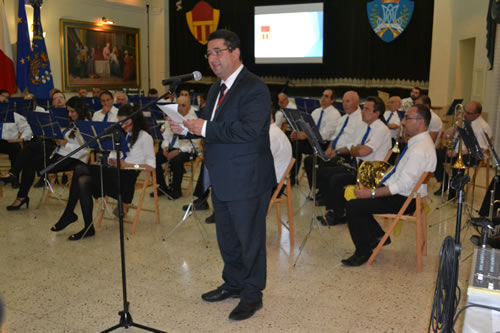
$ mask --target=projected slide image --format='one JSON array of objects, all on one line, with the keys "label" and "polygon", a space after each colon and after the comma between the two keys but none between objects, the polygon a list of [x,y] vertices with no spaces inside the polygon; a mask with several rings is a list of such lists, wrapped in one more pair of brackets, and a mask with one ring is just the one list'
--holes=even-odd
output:
[{"label": "projected slide image", "polygon": [[295,12],[289,12],[258,14],[256,10],[255,21],[255,59],[256,63],[321,63],[323,55],[323,11]]}]

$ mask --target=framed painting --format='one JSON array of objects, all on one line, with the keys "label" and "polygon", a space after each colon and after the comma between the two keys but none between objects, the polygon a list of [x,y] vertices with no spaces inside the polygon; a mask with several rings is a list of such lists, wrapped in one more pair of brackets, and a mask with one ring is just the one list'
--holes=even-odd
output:
[{"label": "framed painting", "polygon": [[110,25],[61,19],[60,24],[60,38],[62,77],[62,91],[71,91],[83,88],[119,89],[140,87],[140,29]]}]

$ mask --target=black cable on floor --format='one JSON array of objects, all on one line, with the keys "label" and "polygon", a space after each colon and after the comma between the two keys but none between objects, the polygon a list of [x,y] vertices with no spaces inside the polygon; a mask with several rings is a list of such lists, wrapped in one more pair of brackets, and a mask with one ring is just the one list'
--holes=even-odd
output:
[{"label": "black cable on floor", "polygon": [[458,263],[459,251],[454,239],[448,235],[443,242],[440,252],[440,259],[432,309],[430,320],[428,328],[428,332],[442,332],[453,333],[453,326],[454,312],[460,300],[460,289],[457,285],[458,269]]}]

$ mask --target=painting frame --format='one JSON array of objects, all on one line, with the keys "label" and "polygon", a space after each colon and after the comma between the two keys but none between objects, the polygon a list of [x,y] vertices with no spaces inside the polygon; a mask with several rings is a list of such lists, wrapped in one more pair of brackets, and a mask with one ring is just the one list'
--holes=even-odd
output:
[{"label": "painting frame", "polygon": [[83,88],[89,90],[93,88],[112,90],[120,90],[130,88],[140,88],[141,84],[140,37],[140,29],[128,27],[64,19],[60,19],[60,40],[62,87],[62,91],[76,91]]}]

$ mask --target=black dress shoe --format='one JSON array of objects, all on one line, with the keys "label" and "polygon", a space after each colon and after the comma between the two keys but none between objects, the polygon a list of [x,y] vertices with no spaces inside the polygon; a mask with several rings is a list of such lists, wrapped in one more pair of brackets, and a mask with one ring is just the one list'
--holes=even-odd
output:
[{"label": "black dress shoe", "polygon": [[[160,197],[166,195],[168,191],[168,189],[164,189],[160,187],[157,189],[157,193],[158,197]],[[150,197],[154,198],[154,192],[151,192],[150,195]]]},{"label": "black dress shoe", "polygon": [[347,220],[345,216],[339,217],[335,217],[333,211],[328,211],[326,215],[317,217],[318,220],[322,225],[327,226],[331,226],[348,223],[347,222]]},{"label": "black dress shoe", "polygon": [[[196,210],[207,210],[209,209],[209,205],[206,198],[202,198],[204,199],[197,199],[193,201],[195,211]],[[189,205],[189,204],[182,206],[182,208],[185,212],[186,211]]]},{"label": "black dress shoe", "polygon": [[95,235],[95,230],[93,226],[91,226],[87,231],[87,227],[86,227],[79,232],[69,236],[68,240],[74,241],[79,240],[83,238],[91,237]]},{"label": "black dress shoe", "polygon": [[45,184],[44,177],[41,177],[38,182],[34,185],[32,186],[35,188],[40,188],[45,186]]},{"label": "black dress shoe", "polygon": [[[372,241],[374,242],[370,243],[370,247],[373,251],[375,249],[382,238],[383,237],[379,237]],[[387,246],[387,245],[391,244],[391,239],[389,236],[385,242],[384,242],[383,246]]]},{"label": "black dress shoe", "polygon": [[210,216],[206,218],[205,223],[210,224],[216,223],[215,216],[215,212],[213,212]]},{"label": "black dress shoe", "polygon": [[[442,186],[440,186],[438,190],[433,193],[433,194],[437,196],[441,196],[443,192],[442,190]],[[445,190],[446,192],[446,189]]]},{"label": "black dress shoe", "polygon": [[262,308],[263,306],[262,299],[261,301],[254,303],[248,303],[241,301],[240,302],[230,314],[229,319],[236,321],[244,320],[249,318],[253,316],[255,312]]},{"label": "black dress shoe", "polygon": [[227,290],[220,287],[219,288],[203,294],[201,296],[204,301],[211,302],[216,302],[224,300],[228,298],[239,298],[240,296],[240,291],[238,290]]},{"label": "black dress shoe", "polygon": [[11,174],[10,174],[6,177],[0,177],[0,182],[2,182],[2,184],[6,184],[11,183],[13,184],[15,181],[16,183],[18,182],[17,177]]},{"label": "black dress shoe", "polygon": [[360,266],[367,262],[371,254],[369,255],[357,255],[356,253],[347,259],[345,259],[341,260],[342,264],[346,265],[344,266],[348,266],[355,267]]},{"label": "black dress shoe", "polygon": [[56,224],[52,226],[50,230],[56,232],[60,231],[64,229],[70,224],[78,220],[78,216],[74,213],[73,213],[68,217],[67,217],[63,215]]},{"label": "black dress shoe", "polygon": [[24,197],[26,198],[20,199],[18,197],[19,204],[17,205],[11,205],[6,207],[7,210],[10,211],[14,211],[18,210],[25,204],[26,204],[26,208],[29,208],[29,197]]}]

